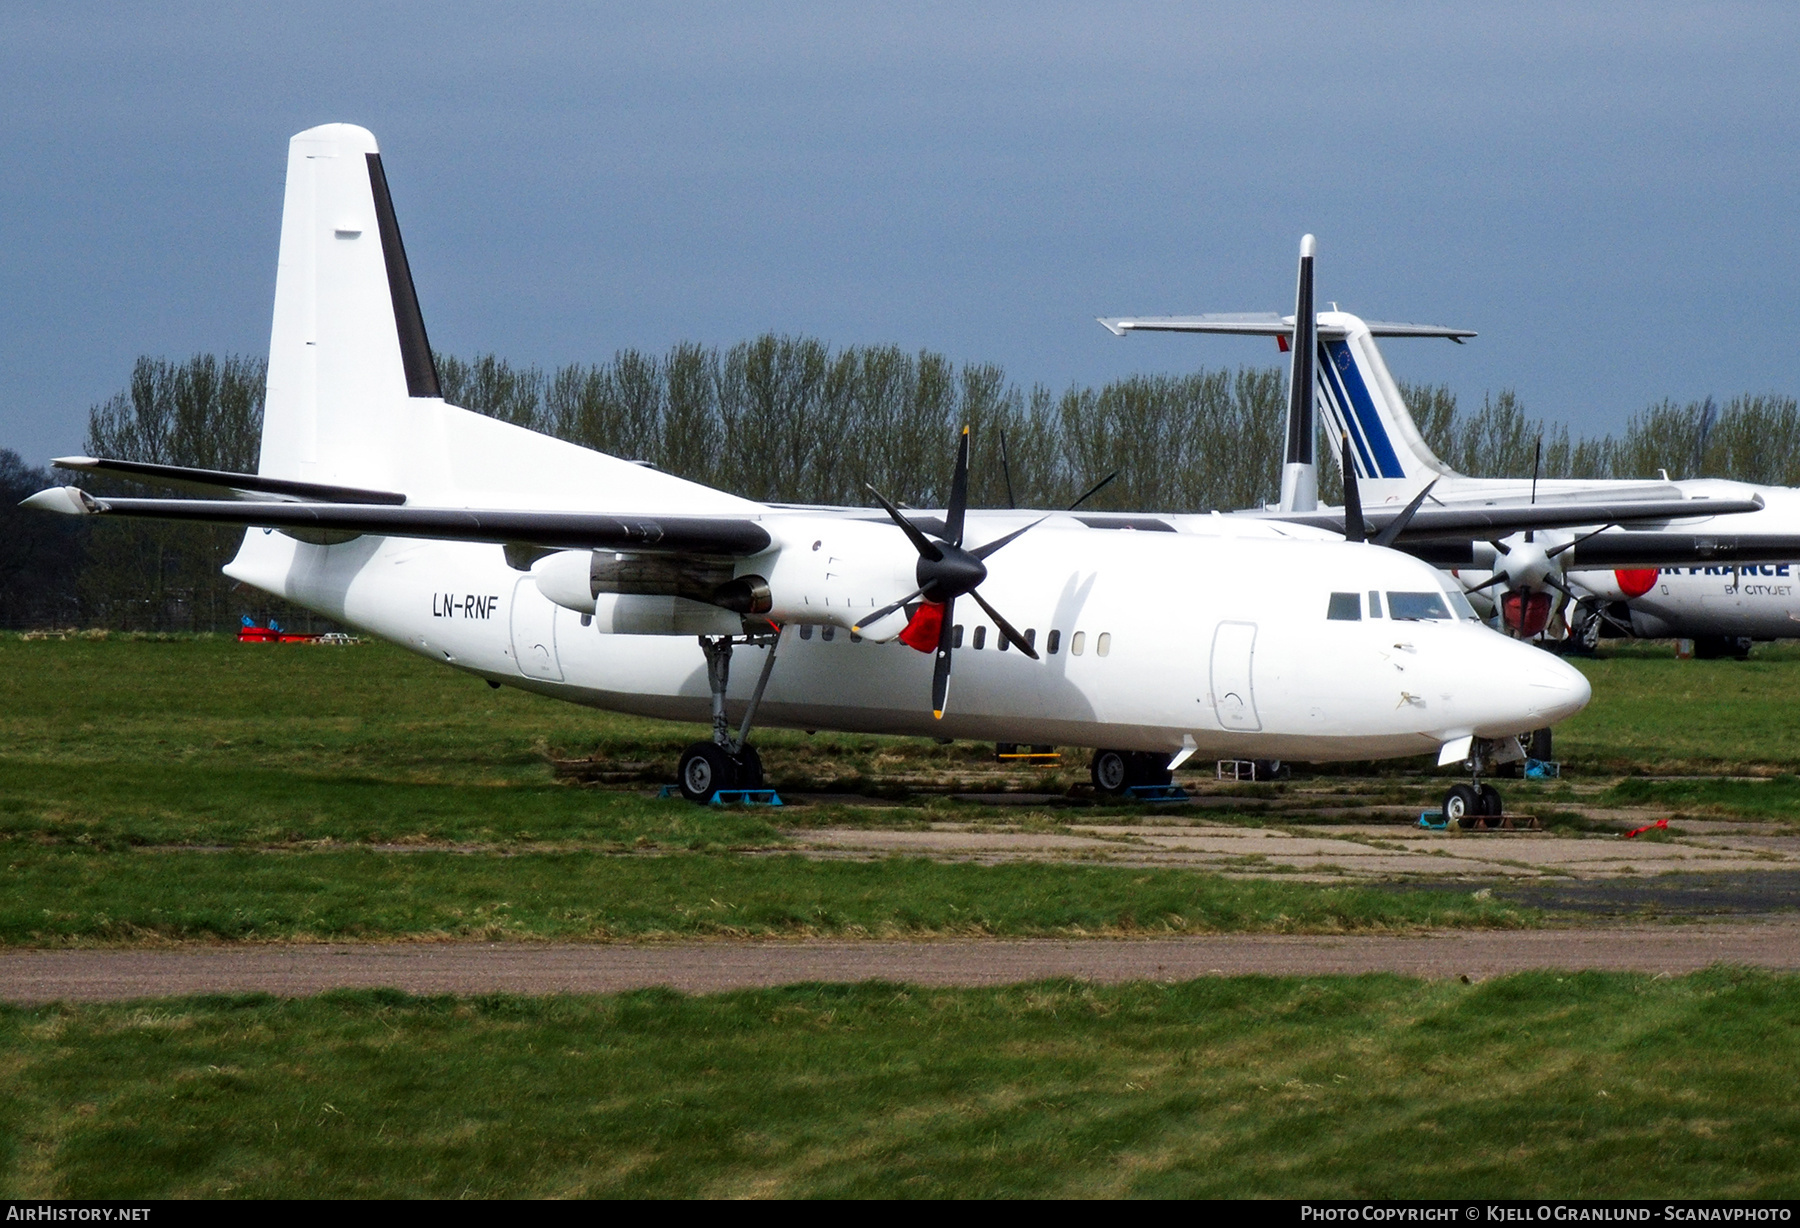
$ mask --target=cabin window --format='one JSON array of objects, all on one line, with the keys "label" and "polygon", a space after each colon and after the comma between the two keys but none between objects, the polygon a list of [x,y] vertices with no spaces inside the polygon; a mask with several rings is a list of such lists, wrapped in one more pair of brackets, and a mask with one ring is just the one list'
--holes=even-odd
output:
[{"label": "cabin window", "polygon": [[809,624],[802,624],[799,629],[799,637],[803,640],[811,640],[814,628]]},{"label": "cabin window", "polygon": [[1380,592],[1371,590],[1368,594],[1369,606],[1369,612],[1368,616],[1372,619],[1378,619],[1382,617]]},{"label": "cabin window", "polygon": [[1004,652],[1010,648],[1010,640],[1001,632],[996,627],[997,650]]},{"label": "cabin window", "polygon": [[829,642],[833,640],[835,635],[835,627],[832,625],[824,625],[821,630],[821,634],[820,638],[824,641]]},{"label": "cabin window", "polygon": [[1407,620],[1450,620],[1451,613],[1439,592],[1391,592],[1387,594],[1389,616],[1394,619]]},{"label": "cabin window", "polygon": [[1056,655],[1060,647],[1060,630],[1053,629],[1048,632],[1046,640],[1046,650],[1049,655]]},{"label": "cabin window", "polygon": [[1111,636],[1109,631],[1098,634],[1095,647],[1096,655],[1102,657],[1109,655],[1111,644]]},{"label": "cabin window", "polygon": [[963,644],[964,629],[963,625],[958,624],[953,626],[952,635],[952,648],[961,648]]},{"label": "cabin window", "polygon": [[1361,603],[1360,594],[1353,592],[1346,593],[1336,592],[1329,595],[1328,620],[1356,621],[1361,619]]},{"label": "cabin window", "polygon": [[1025,630],[1024,637],[1026,644],[1035,650],[1036,644],[1036,634],[1035,627]]},{"label": "cabin window", "polygon": [[1075,656],[1082,655],[1085,647],[1086,633],[1082,631],[1077,631],[1071,636],[1070,647],[1071,654]]},{"label": "cabin window", "polygon": [[977,625],[974,630],[973,643],[974,649],[979,650],[983,649],[985,645],[986,633],[986,629],[985,625]]},{"label": "cabin window", "polygon": [[1478,615],[1464,593],[1459,588],[1446,588],[1446,596],[1453,611],[1458,619],[1470,621],[1480,621]]}]

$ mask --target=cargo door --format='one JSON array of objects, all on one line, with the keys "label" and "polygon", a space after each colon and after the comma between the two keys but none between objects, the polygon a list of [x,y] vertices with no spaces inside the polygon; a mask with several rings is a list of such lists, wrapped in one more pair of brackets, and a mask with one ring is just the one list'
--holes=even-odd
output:
[{"label": "cargo door", "polygon": [[511,640],[515,661],[522,675],[552,681],[563,681],[555,640],[557,606],[542,595],[533,578],[526,576],[517,582],[511,604]]},{"label": "cargo door", "polygon": [[1240,622],[1223,622],[1216,629],[1211,658],[1211,691],[1216,714],[1221,726],[1227,730],[1257,731],[1261,728],[1253,692],[1253,665],[1257,624]]}]

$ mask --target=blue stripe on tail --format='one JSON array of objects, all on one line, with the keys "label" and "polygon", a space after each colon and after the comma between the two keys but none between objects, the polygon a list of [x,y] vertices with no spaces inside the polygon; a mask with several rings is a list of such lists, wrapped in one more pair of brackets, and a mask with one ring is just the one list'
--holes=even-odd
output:
[{"label": "blue stripe on tail", "polygon": [[1325,343],[1331,360],[1328,367],[1335,383],[1339,383],[1346,394],[1345,401],[1353,410],[1376,463],[1370,468],[1377,469],[1381,478],[1404,478],[1405,471],[1391,444],[1385,428],[1371,398],[1347,341],[1333,340]]}]

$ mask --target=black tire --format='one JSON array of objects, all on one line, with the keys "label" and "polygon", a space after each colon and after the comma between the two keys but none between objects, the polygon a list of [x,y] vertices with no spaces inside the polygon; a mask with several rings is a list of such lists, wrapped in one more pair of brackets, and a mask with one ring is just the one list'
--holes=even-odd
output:
[{"label": "black tire", "polygon": [[1128,757],[1128,767],[1130,771],[1128,786],[1165,786],[1172,783],[1173,773],[1167,767],[1168,757],[1156,753],[1138,752]]},{"label": "black tire", "polygon": [[1090,765],[1090,773],[1093,784],[1097,792],[1110,796],[1119,796],[1135,782],[1132,778],[1132,756],[1126,752],[1102,749],[1095,752]]},{"label": "black tire", "polygon": [[1490,784],[1482,784],[1479,791],[1481,813],[1484,817],[1493,818],[1500,818],[1503,814],[1503,802],[1500,792]]},{"label": "black tire", "polygon": [[1465,829],[1473,828],[1482,815],[1480,797],[1472,786],[1459,783],[1448,790],[1443,805],[1443,814],[1447,822],[1453,822]]},{"label": "black tire", "polygon": [[744,746],[735,758],[736,776],[736,783],[734,787],[741,789],[761,789],[764,785],[764,770],[760,756],[753,746]]},{"label": "black tire", "polygon": [[1544,763],[1554,760],[1553,735],[1551,728],[1542,728],[1532,732],[1527,744],[1528,757]]},{"label": "black tire", "polygon": [[737,766],[726,754],[723,748],[711,742],[702,742],[691,745],[683,752],[678,766],[678,785],[684,797],[698,804],[708,804],[719,790],[737,788]]}]

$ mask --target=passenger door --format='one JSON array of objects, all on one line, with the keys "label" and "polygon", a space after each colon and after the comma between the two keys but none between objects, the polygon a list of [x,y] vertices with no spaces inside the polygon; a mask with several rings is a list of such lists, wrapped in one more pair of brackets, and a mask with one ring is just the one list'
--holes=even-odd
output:
[{"label": "passenger door", "polygon": [[515,661],[522,675],[551,681],[563,681],[555,640],[557,606],[542,595],[533,578],[526,576],[518,581],[511,602],[511,639]]},{"label": "passenger door", "polygon": [[1216,630],[1211,656],[1211,691],[1216,714],[1221,726],[1227,730],[1258,731],[1261,727],[1255,704],[1253,689],[1254,644],[1257,632],[1257,624],[1240,622],[1221,622]]}]

